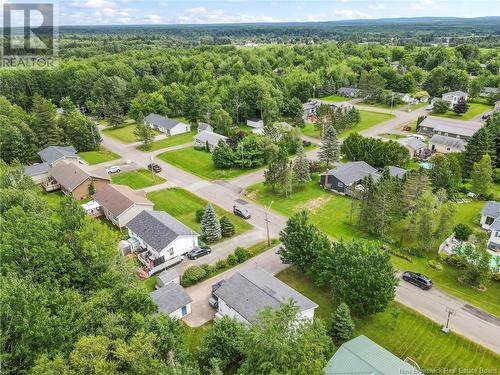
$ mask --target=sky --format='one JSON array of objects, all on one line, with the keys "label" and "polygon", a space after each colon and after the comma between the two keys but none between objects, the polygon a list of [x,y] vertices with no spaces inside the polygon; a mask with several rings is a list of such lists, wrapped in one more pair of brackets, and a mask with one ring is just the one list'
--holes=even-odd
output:
[{"label": "sky", "polygon": [[370,1],[362,0],[282,1],[240,0],[210,1],[178,0],[45,0],[0,0],[0,2],[19,3],[52,2],[56,4],[58,25],[111,25],[134,24],[197,24],[274,22],[304,22],[407,17],[434,16],[465,17],[500,16],[500,0],[374,0]]}]

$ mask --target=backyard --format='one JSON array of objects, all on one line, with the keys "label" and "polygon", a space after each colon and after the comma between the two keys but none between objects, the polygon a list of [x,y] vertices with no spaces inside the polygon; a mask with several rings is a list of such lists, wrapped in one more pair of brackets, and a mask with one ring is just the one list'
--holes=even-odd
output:
[{"label": "backyard", "polygon": [[[476,369],[480,367],[485,369],[489,368],[494,369],[500,361],[500,357],[494,353],[452,332],[445,336],[440,330],[440,326],[427,318],[396,302],[392,302],[385,312],[363,319],[355,319],[356,325],[356,335],[365,335],[402,359],[409,357],[417,362],[422,369],[451,368],[465,368]],[[316,287],[312,281],[303,274],[290,267],[279,273],[278,278],[319,305],[314,316],[328,322],[339,302],[333,299],[328,287]],[[393,313],[396,309],[400,312],[398,319],[394,320]]]},{"label": "backyard", "polygon": [[[371,111],[359,110],[361,119],[360,122],[350,129],[348,129],[339,133],[339,137],[346,137],[350,134],[356,132],[360,132],[367,129],[372,127],[378,124],[389,120],[395,117],[394,115],[384,113],[376,112]],[[307,122],[304,128],[301,129],[303,134],[311,137],[320,138],[320,131],[316,129],[313,123]]]},{"label": "backyard", "polygon": [[[186,190],[179,188],[171,188],[148,193],[147,196],[154,204],[154,209],[164,211],[170,214],[189,227],[200,234],[200,224],[196,221],[195,214],[196,210],[206,208],[207,201],[193,194]],[[235,235],[240,234],[252,228],[252,226],[244,220],[226,211],[218,206],[214,205],[215,210],[218,217],[227,216],[235,226]]]},{"label": "backyard", "polygon": [[475,117],[493,109],[491,105],[480,103],[469,102],[469,109],[466,113],[462,114],[457,114],[450,110],[443,114],[439,114],[432,112],[432,116],[436,116],[459,120],[470,120]]},{"label": "backyard", "polygon": [[142,146],[138,146],[138,149],[149,152],[169,147],[190,143],[192,144],[193,138],[196,134],[196,130],[192,130],[191,132],[175,135],[156,141],[152,142],[149,149],[145,150]]},{"label": "backyard", "polygon": [[112,180],[113,184],[126,185],[134,189],[140,189],[151,186],[157,185],[165,182],[165,179],[153,173],[150,170],[144,169],[134,171],[130,172],[121,172],[117,174],[112,175]]},{"label": "backyard", "polygon": [[78,153],[78,157],[79,156],[85,161],[91,165],[103,163],[109,161],[115,160],[120,158],[121,156],[109,150],[105,149],[99,149],[101,150],[82,152]]},{"label": "backyard", "polygon": [[338,102],[342,102],[351,100],[353,99],[337,95],[331,95],[324,97],[318,99],[325,101]]},{"label": "backyard", "polygon": [[187,147],[178,150],[168,151],[157,155],[158,158],[166,162],[191,173],[207,180],[226,179],[233,178],[256,170],[259,168],[247,169],[243,169],[233,168],[224,170],[215,168],[212,159],[211,153],[203,150],[197,150],[192,147]]}]

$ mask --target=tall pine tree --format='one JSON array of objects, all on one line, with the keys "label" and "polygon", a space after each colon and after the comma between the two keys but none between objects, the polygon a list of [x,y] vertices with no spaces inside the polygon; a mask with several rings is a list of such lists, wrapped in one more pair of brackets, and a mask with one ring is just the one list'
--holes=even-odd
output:
[{"label": "tall pine tree", "polygon": [[340,147],[335,128],[333,126],[329,126],[326,130],[323,138],[321,148],[318,154],[318,159],[326,164],[328,168],[332,162],[333,163],[340,160]]},{"label": "tall pine tree", "polygon": [[300,146],[297,157],[294,161],[293,166],[293,179],[295,183],[300,184],[306,183],[311,180],[310,173],[310,169],[309,162],[307,159],[306,155],[302,146]]},{"label": "tall pine tree", "polygon": [[329,330],[329,333],[334,343],[339,346],[353,338],[354,334],[355,326],[353,319],[351,318],[350,311],[349,307],[345,303],[341,303],[336,310],[334,314],[332,314]]},{"label": "tall pine tree", "polygon": [[203,216],[201,223],[201,232],[203,237],[208,243],[212,243],[217,241],[222,238],[221,227],[219,220],[216,215],[215,211],[212,205],[208,203]]}]

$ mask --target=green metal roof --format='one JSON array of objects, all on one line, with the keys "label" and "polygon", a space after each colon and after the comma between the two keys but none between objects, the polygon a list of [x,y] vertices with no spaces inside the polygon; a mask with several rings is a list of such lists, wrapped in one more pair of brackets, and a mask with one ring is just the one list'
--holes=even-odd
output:
[{"label": "green metal roof", "polygon": [[416,375],[422,373],[414,367],[400,359],[365,336],[361,335],[345,343],[341,346],[330,360],[324,369],[325,375],[352,375],[356,374],[381,375]]}]

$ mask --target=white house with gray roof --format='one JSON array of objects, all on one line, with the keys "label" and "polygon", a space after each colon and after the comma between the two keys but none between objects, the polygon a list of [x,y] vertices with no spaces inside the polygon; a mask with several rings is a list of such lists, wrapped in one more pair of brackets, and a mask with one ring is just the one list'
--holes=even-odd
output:
[{"label": "white house with gray roof", "polygon": [[490,236],[488,242],[488,248],[496,252],[500,252],[500,202],[492,201],[487,201],[481,211],[481,216],[480,223],[483,229],[490,231]]},{"label": "white house with gray roof", "polygon": [[45,163],[51,166],[55,165],[58,161],[62,160],[75,161],[80,161],[80,158],[78,157],[76,149],[72,146],[48,146],[37,153],[42,161],[42,164]]},{"label": "white house with gray roof", "polygon": [[216,318],[226,316],[237,319],[248,324],[252,323],[257,319],[259,314],[263,309],[268,308],[275,310],[279,309],[282,304],[287,303],[292,299],[299,308],[299,317],[312,320],[314,316],[314,312],[318,305],[261,268],[254,267],[244,269],[234,274],[212,293],[218,298],[218,307]]},{"label": "white house with gray roof", "polygon": [[338,95],[352,98],[356,98],[360,96],[361,92],[361,90],[357,88],[349,87],[342,87],[337,90]]},{"label": "white house with gray roof", "polygon": [[214,132],[214,131],[213,127],[209,124],[207,123],[201,122],[197,124],[199,125],[198,126],[197,131],[199,133],[203,131],[205,131]]},{"label": "white house with gray roof", "polygon": [[455,105],[460,99],[464,99],[466,102],[468,98],[468,93],[461,91],[451,91],[453,92],[449,92],[442,94],[442,100],[445,101],[449,102],[451,106]]},{"label": "white house with gray roof", "polygon": [[198,246],[198,234],[166,212],[162,211],[150,211],[144,210],[127,223],[129,237],[138,240],[142,251],[138,256],[139,260],[143,263],[144,267],[143,271],[147,272],[149,276],[170,266],[180,261],[182,256]]},{"label": "white house with gray roof", "polygon": [[157,306],[159,312],[168,315],[173,318],[180,319],[191,313],[191,304],[193,300],[187,293],[182,286],[173,281],[160,288],[150,293],[150,295],[153,301]]},{"label": "white house with gray roof", "polygon": [[207,131],[203,131],[199,133],[194,137],[194,146],[198,148],[203,148],[208,147],[209,152],[212,152],[221,140],[224,141],[228,138],[227,137],[213,132]]},{"label": "white house with gray roof", "polygon": [[170,136],[190,132],[192,127],[188,124],[179,121],[175,119],[168,118],[168,117],[157,114],[152,113],[144,118],[145,123],[152,128],[157,130]]}]

